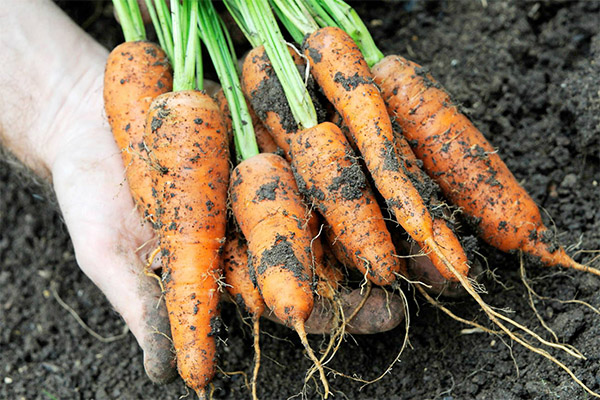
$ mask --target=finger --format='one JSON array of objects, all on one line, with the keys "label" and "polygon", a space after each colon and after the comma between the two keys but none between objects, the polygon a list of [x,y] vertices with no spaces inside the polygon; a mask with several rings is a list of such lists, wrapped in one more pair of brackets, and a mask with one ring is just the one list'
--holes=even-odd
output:
[{"label": "finger", "polygon": [[[373,288],[369,296],[356,315],[351,321],[347,321],[346,332],[354,334],[373,334],[388,331],[398,326],[404,317],[404,309],[402,300],[396,295],[388,294],[381,288]],[[337,326],[336,310],[335,305],[325,298],[315,299],[315,304],[312,312],[305,324],[306,332],[310,334],[327,334],[332,332]],[[350,316],[357,308],[364,298],[360,288],[339,294],[345,317]],[[278,323],[283,323],[271,313],[266,313],[263,317]]]},{"label": "finger", "polygon": [[138,254],[138,247],[153,238],[147,226],[142,226],[125,181],[121,157],[111,134],[101,131],[90,135],[82,134],[63,148],[52,168],[55,189],[61,210],[73,243],[78,264],[86,275],[96,284],[123,318],[136,338],[144,353],[144,365],[149,378],[158,383],[168,382],[176,376],[174,356],[171,350],[167,313],[157,281],[144,273],[145,261]]}]

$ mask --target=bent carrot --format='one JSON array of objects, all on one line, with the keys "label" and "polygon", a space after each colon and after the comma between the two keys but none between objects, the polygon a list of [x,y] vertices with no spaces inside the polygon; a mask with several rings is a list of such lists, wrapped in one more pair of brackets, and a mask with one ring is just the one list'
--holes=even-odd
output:
[{"label": "bent carrot", "polygon": [[337,126],[326,121],[314,127],[299,132],[291,143],[292,165],[301,192],[317,206],[328,222],[335,238],[356,267],[377,285],[388,285],[395,281],[399,272],[406,272],[404,263],[394,256],[395,250],[381,211],[351,148],[343,134]]},{"label": "bent carrot", "polygon": [[449,96],[424,68],[399,56],[388,56],[374,66],[373,71],[376,82],[380,86],[390,112],[402,128],[403,134],[414,143],[413,150],[422,161],[428,174],[434,178],[448,198],[455,204],[461,207],[475,225],[483,239],[493,246],[505,251],[521,250],[540,259],[543,264],[568,267],[600,275],[600,270],[579,264],[569,257],[556,240],[554,233],[543,224],[538,207],[522,186],[517,181],[491,145],[469,119],[460,112]]}]

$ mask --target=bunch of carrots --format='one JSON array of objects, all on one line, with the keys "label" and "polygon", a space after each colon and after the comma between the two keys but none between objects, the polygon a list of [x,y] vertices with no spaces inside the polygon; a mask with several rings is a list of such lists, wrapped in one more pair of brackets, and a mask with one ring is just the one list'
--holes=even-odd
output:
[{"label": "bunch of carrots", "polygon": [[[503,334],[560,366],[591,395],[599,397],[543,347],[557,348],[577,358],[583,357],[575,348],[548,341],[484,302],[479,285],[469,274],[471,261],[463,245],[474,241],[458,228],[466,224],[486,242],[504,251],[521,251],[546,266],[560,266],[600,275],[600,270],[574,262],[557,242],[555,233],[543,225],[539,210],[502,161],[498,153],[462,113],[426,69],[398,55],[383,56],[355,11],[341,0],[225,0],[226,7],[252,46],[239,72],[234,47],[225,26],[210,0],[145,0],[160,44],[148,43],[137,2],[133,0],[113,0],[127,41],[114,49],[107,62],[104,93],[106,113],[117,144],[121,148],[129,188],[142,217],[156,232],[159,242],[147,265],[160,256],[162,275],[157,278],[165,295],[177,365],[183,381],[203,399],[216,370],[219,303],[223,294],[243,308],[253,321],[255,357],[251,394],[256,399],[260,361],[260,316],[277,319],[295,330],[313,365],[305,380],[318,372],[326,398],[330,392],[324,366],[340,345],[346,331],[365,332],[390,329],[410,316],[402,290],[411,285],[450,316],[494,334]],[[458,287],[474,299],[490,319],[493,329],[463,319],[435,301],[431,294],[448,294]],[[205,47],[223,88],[212,97],[203,90],[203,65],[201,45]],[[307,341],[307,332],[330,331],[331,339],[319,359]],[[370,302],[393,312],[375,322],[361,322],[360,309]],[[296,43],[295,47],[283,38],[276,16]],[[402,297],[384,296],[386,288]]]}]

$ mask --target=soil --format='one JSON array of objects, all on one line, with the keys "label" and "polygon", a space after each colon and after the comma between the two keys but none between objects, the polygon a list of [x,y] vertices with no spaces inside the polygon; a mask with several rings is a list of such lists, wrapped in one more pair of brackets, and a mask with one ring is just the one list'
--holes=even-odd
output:
[{"label": "soil", "polygon": [[[600,121],[600,1],[507,2],[477,1],[416,1],[357,4],[358,9],[385,53],[400,53],[426,66],[449,91],[491,141],[520,182],[547,213],[549,226],[556,226],[562,241],[579,262],[589,261],[593,254],[578,251],[600,249],[600,166],[599,153]],[[143,372],[141,353],[132,335],[111,343],[102,343],[86,332],[53,296],[53,281],[58,294],[97,332],[104,336],[118,335],[124,325],[98,289],[78,270],[67,231],[53,202],[35,186],[22,179],[6,162],[0,161],[0,399],[175,399],[188,393],[180,380],[165,386],[152,385]],[[410,293],[410,345],[392,370],[377,383],[364,387],[359,383],[331,377],[336,398],[455,399],[565,399],[586,398],[586,394],[561,369],[520,346],[483,333],[474,333]],[[536,267],[527,262],[528,275],[535,290],[551,299],[534,300],[540,315],[558,335],[560,340],[577,347],[588,359],[583,361],[560,356],[590,388],[600,393],[600,316],[581,304],[563,304],[559,300],[578,299],[600,308],[600,278],[584,273]],[[293,331],[265,320],[262,337],[263,359],[258,392],[261,398],[284,398],[300,395],[306,369],[311,365]],[[550,339],[527,303],[527,295],[518,273],[519,257],[481,246],[482,264],[495,273],[496,281],[490,274],[480,277],[488,292],[484,297],[489,304],[512,311],[509,315]],[[249,398],[241,373],[251,374],[253,355],[250,329],[242,324],[233,305],[222,307],[226,331],[220,359],[221,372],[214,381],[216,398]],[[329,366],[346,373],[371,378],[383,372],[401,346],[405,330],[401,327],[377,335],[349,337]],[[122,40],[108,3],[61,2],[71,16],[109,48]],[[464,318],[486,320],[472,300],[465,298],[448,302],[449,307]],[[312,346],[317,347],[323,338],[313,335]],[[308,388],[307,397],[318,398],[313,389]]]}]

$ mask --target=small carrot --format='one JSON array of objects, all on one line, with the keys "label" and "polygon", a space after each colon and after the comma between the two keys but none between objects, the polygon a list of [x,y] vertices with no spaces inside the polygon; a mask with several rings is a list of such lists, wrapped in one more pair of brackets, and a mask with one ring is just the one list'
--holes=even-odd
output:
[{"label": "small carrot", "polygon": [[126,171],[126,178],[135,202],[146,218],[154,202],[151,191],[152,185],[146,166],[147,156],[142,143],[147,112],[153,99],[172,90],[172,75],[171,68],[165,53],[157,44],[146,41],[142,24],[133,24],[137,19],[133,17],[137,8],[131,9],[117,0],[120,17],[127,41],[114,48],[108,56],[104,77],[104,102],[106,114],[114,137],[121,152]]},{"label": "small carrot", "polygon": [[399,272],[406,272],[404,264],[401,260],[395,257],[395,250],[381,211],[351,148],[341,130],[334,124],[326,122],[299,132],[291,143],[292,165],[301,192],[314,203],[327,220],[335,237],[357,268],[374,283],[380,285],[388,285],[395,281]]}]

